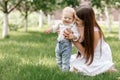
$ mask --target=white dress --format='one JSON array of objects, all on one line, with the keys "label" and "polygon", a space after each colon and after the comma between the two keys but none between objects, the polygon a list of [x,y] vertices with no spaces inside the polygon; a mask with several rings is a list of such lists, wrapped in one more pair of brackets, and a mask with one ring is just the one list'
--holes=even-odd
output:
[{"label": "white dress", "polygon": [[[77,69],[77,71],[84,74],[84,75],[93,76],[106,72],[109,68],[113,66],[114,64],[112,61],[112,55],[110,47],[102,38],[102,44],[99,43],[101,43],[100,39],[99,41],[96,48],[94,52],[94,58],[92,64],[88,65],[85,63],[85,59],[81,56],[81,57],[76,58],[77,54],[73,54],[71,57],[70,62],[70,71],[74,71],[74,69]],[[101,44],[102,53],[100,53],[100,46]],[[98,31],[98,30],[95,26],[94,31]]]}]

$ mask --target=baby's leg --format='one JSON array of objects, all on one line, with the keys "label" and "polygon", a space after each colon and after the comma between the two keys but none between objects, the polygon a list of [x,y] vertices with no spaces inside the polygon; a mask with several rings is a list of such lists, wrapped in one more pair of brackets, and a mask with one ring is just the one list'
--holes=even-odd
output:
[{"label": "baby's leg", "polygon": [[62,71],[62,55],[60,49],[61,51],[60,46],[60,45],[61,44],[57,43],[55,51],[56,53],[56,61],[58,65],[58,66]]},{"label": "baby's leg", "polygon": [[70,67],[70,60],[72,49],[71,45],[72,47],[71,43],[70,45],[66,46],[66,48],[64,48],[64,50],[62,54],[62,70],[65,71],[69,71]]},{"label": "baby's leg", "polygon": [[60,54],[61,53],[56,53],[56,61],[58,65],[58,66],[62,71],[62,58]]}]

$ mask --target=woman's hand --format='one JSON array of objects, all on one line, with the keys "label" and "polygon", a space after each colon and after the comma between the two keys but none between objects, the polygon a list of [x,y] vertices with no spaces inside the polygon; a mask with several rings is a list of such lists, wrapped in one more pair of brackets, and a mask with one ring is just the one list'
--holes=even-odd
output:
[{"label": "woman's hand", "polygon": [[66,39],[72,40],[74,37],[74,35],[70,28],[68,28],[64,31],[63,35],[64,35]]}]

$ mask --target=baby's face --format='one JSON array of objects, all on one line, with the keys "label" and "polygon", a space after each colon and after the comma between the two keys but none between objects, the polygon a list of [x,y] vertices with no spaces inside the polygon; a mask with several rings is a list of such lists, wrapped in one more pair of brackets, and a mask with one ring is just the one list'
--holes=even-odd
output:
[{"label": "baby's face", "polygon": [[73,13],[69,12],[65,12],[65,10],[62,15],[62,19],[65,24],[69,24],[73,23],[74,19],[73,17]]}]

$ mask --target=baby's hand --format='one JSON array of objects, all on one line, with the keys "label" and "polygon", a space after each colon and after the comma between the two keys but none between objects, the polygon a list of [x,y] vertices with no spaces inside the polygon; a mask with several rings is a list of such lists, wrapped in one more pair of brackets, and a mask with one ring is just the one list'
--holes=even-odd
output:
[{"label": "baby's hand", "polygon": [[60,29],[58,27],[57,32],[59,36],[60,33]]},{"label": "baby's hand", "polygon": [[49,30],[45,30],[44,33],[49,34],[51,32]]},{"label": "baby's hand", "polygon": [[50,29],[46,29],[44,32],[44,33],[49,34],[51,31],[52,33],[52,28],[48,28]]}]

